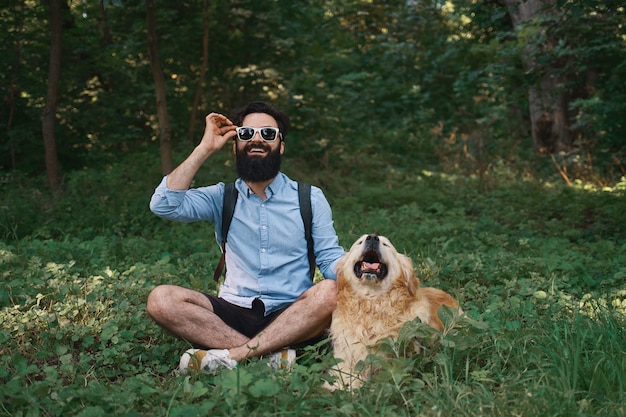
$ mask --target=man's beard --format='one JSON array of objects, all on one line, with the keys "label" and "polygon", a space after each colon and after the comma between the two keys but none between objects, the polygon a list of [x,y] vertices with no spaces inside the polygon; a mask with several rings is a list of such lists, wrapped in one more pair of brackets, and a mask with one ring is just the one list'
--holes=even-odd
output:
[{"label": "man's beard", "polygon": [[[237,173],[245,182],[261,182],[269,180],[275,177],[280,172],[281,160],[280,147],[273,150],[266,144],[261,144],[249,142],[242,151],[238,146],[236,149],[236,161]],[[264,156],[249,155],[248,150],[253,147],[261,147],[265,150],[270,152]]]}]

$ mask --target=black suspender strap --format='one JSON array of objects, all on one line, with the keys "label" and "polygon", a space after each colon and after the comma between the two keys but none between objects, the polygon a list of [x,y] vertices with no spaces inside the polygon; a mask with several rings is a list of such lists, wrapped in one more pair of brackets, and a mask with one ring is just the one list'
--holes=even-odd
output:
[{"label": "black suspender strap", "polygon": [[234,182],[225,185],[223,206],[222,215],[222,230],[221,253],[219,262],[214,273],[214,281],[218,282],[224,269],[225,263],[225,246],[229,228],[231,224],[238,195]]},{"label": "black suspender strap", "polygon": [[307,250],[310,269],[310,280],[314,279],[316,265],[315,260],[312,232],[312,218],[311,195],[311,188],[310,184],[302,183],[298,183],[298,194],[300,210],[301,215],[304,225],[306,241],[307,241]]},{"label": "black suspender strap", "polygon": [[[298,183],[298,196],[301,216],[304,224],[305,234],[307,245],[307,251],[310,268],[310,279],[313,281],[316,267],[312,234],[312,218],[311,195],[311,188],[310,184],[302,183]],[[225,264],[225,246],[229,229],[233,216],[238,195],[234,183],[230,183],[225,185],[224,197],[222,213],[222,228],[221,257],[214,273],[214,281],[218,282],[224,270]]]}]

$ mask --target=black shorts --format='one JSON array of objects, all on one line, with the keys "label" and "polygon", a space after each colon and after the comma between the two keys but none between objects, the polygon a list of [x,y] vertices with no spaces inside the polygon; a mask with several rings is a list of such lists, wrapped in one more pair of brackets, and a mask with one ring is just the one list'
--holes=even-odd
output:
[{"label": "black shorts", "polygon": [[213,307],[214,313],[219,317],[230,327],[248,337],[252,338],[264,329],[277,317],[284,311],[284,309],[273,312],[265,316],[265,307],[263,303],[260,299],[255,299],[252,304],[252,308],[241,307],[228,302],[221,298],[208,294],[204,294],[210,301]]}]

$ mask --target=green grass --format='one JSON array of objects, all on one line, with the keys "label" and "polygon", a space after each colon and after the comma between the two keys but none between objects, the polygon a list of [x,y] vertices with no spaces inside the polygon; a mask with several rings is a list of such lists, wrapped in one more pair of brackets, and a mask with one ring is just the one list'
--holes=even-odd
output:
[{"label": "green grass", "polygon": [[[410,342],[435,336],[417,322],[406,325],[399,340],[385,345],[392,359],[369,358],[382,368],[358,393],[328,392],[321,387],[333,358],[326,344],[302,350],[295,371],[270,371],[263,360],[251,360],[234,371],[180,378],[173,371],[186,344],[164,333],[145,314],[145,300],[151,288],[160,283],[174,283],[205,291],[216,290],[210,277],[219,254],[211,225],[194,226],[161,221],[148,212],[148,200],[159,179],[157,160],[142,154],[129,159],[102,169],[89,169],[68,175],[65,197],[57,203],[26,179],[15,176],[1,185],[9,202],[0,209],[0,275],[0,416],[190,416],[199,415],[250,416],[451,416],[626,416],[626,208],[623,187],[605,191],[548,184],[495,172],[482,180],[423,171],[408,164],[391,166],[378,159],[362,171],[343,165],[334,171],[309,169],[299,161],[287,161],[285,171],[296,178],[323,185],[334,210],[336,227],[344,248],[362,233],[375,232],[388,236],[399,250],[410,255],[425,286],[436,286],[456,295],[469,317],[441,337],[439,347],[414,358],[403,353]],[[198,184],[234,177],[225,152],[214,166],[199,173]]]}]

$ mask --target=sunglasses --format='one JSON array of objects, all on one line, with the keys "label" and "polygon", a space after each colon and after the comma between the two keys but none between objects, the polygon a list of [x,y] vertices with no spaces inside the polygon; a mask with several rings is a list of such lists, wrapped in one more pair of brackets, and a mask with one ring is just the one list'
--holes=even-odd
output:
[{"label": "sunglasses", "polygon": [[279,136],[279,129],[274,127],[263,127],[259,128],[247,127],[237,127],[236,131],[238,139],[244,142],[251,141],[257,132],[260,133],[261,138],[266,142],[274,142]]}]

